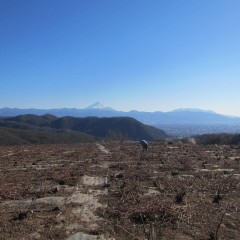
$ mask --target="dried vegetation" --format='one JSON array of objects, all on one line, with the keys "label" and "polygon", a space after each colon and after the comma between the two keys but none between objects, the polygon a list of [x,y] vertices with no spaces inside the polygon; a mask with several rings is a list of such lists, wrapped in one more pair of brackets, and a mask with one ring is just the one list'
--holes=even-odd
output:
[{"label": "dried vegetation", "polygon": [[147,151],[142,151],[141,146],[135,142],[113,142],[109,141],[99,144],[45,145],[37,145],[0,147],[0,180],[1,184],[0,193],[0,239],[69,239],[76,234],[81,232],[100,239],[156,240],[161,239],[240,239],[240,146],[196,145],[184,143],[151,143]]}]

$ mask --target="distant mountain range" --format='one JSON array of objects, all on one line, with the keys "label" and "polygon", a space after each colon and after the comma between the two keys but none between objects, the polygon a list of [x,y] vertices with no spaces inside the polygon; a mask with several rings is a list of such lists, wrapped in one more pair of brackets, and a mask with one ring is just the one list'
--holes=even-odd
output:
[{"label": "distant mountain range", "polygon": [[117,117],[124,116],[131,117],[146,124],[156,125],[161,124],[240,124],[240,117],[232,117],[216,113],[212,111],[206,111],[199,109],[178,109],[173,111],[167,112],[163,112],[159,111],[155,112],[145,112],[137,111],[133,110],[128,112],[118,111],[97,102],[90,106],[82,109],[71,108],[49,109],[36,109],[32,108],[30,109],[8,108],[4,108],[0,109],[0,116],[14,116],[26,114],[32,114],[39,115],[50,114],[54,115],[58,117],[68,116],[77,117],[87,117],[91,116],[102,117]]},{"label": "distant mountain range", "polygon": [[[162,140],[169,136],[163,131],[154,127],[146,125],[130,117],[113,117],[109,118],[87,117],[82,118],[80,117],[72,117],[68,116],[64,117],[58,117],[48,114],[39,116],[31,114],[27,114],[25,115],[20,115],[13,117],[0,117],[0,142],[7,142],[10,144],[16,140],[19,142],[19,136],[23,142],[38,143],[45,143],[66,142],[71,142],[70,138],[72,138],[72,142],[92,141],[95,139],[104,139],[108,138],[117,140],[122,139],[137,140],[141,139],[152,140]],[[63,137],[65,133],[66,138]],[[60,142],[59,138],[62,139]]]}]

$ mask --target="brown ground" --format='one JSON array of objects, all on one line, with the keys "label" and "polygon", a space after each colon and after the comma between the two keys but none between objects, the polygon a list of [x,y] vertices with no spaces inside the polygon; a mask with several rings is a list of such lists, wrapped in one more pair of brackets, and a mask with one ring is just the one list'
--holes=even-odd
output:
[{"label": "brown ground", "polygon": [[240,147],[220,146],[215,145],[206,146],[178,143],[169,144],[161,143],[151,143],[147,152],[142,150],[138,142],[108,142],[99,144],[51,145],[35,145],[0,147],[0,239],[84,239],[88,240],[103,239],[137,239],[141,240],[176,239],[240,239]]}]

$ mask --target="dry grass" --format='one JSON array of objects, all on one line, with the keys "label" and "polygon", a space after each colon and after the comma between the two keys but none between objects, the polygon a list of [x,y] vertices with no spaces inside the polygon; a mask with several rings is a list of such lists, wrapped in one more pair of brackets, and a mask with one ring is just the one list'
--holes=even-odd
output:
[{"label": "dry grass", "polygon": [[[151,143],[147,152],[143,151],[138,143],[130,142],[106,142],[101,144],[110,152],[103,151],[95,144],[49,145],[35,145],[8,147],[0,147],[0,180],[1,184],[0,193],[0,239],[64,239],[78,232],[84,232],[94,236],[103,234],[105,238],[150,240],[167,239],[240,239],[240,171],[240,148],[227,146],[206,146],[177,143],[170,144],[160,143]],[[88,176],[92,182],[82,181]],[[55,201],[45,201],[50,198]]]}]

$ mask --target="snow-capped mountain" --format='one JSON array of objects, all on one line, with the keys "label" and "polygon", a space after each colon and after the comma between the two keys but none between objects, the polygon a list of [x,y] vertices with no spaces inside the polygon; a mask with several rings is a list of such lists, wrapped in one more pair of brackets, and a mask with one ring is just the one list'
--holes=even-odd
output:
[{"label": "snow-capped mountain", "polygon": [[115,110],[110,107],[100,102],[95,102],[95,103],[85,108],[86,109],[92,109],[107,110]]},{"label": "snow-capped mountain", "polygon": [[0,109],[0,116],[14,116],[26,114],[33,114],[37,115],[50,114],[54,115],[58,117],[68,116],[83,117],[91,116],[100,117],[114,117],[127,116],[132,117],[144,123],[153,125],[158,124],[240,124],[240,117],[231,117],[216,113],[212,111],[207,110],[195,109],[178,109],[168,112],[150,112],[132,111],[126,112],[115,110],[99,102],[97,102],[87,107],[81,109],[71,108],[49,109],[28,109],[8,108],[4,108]]}]

